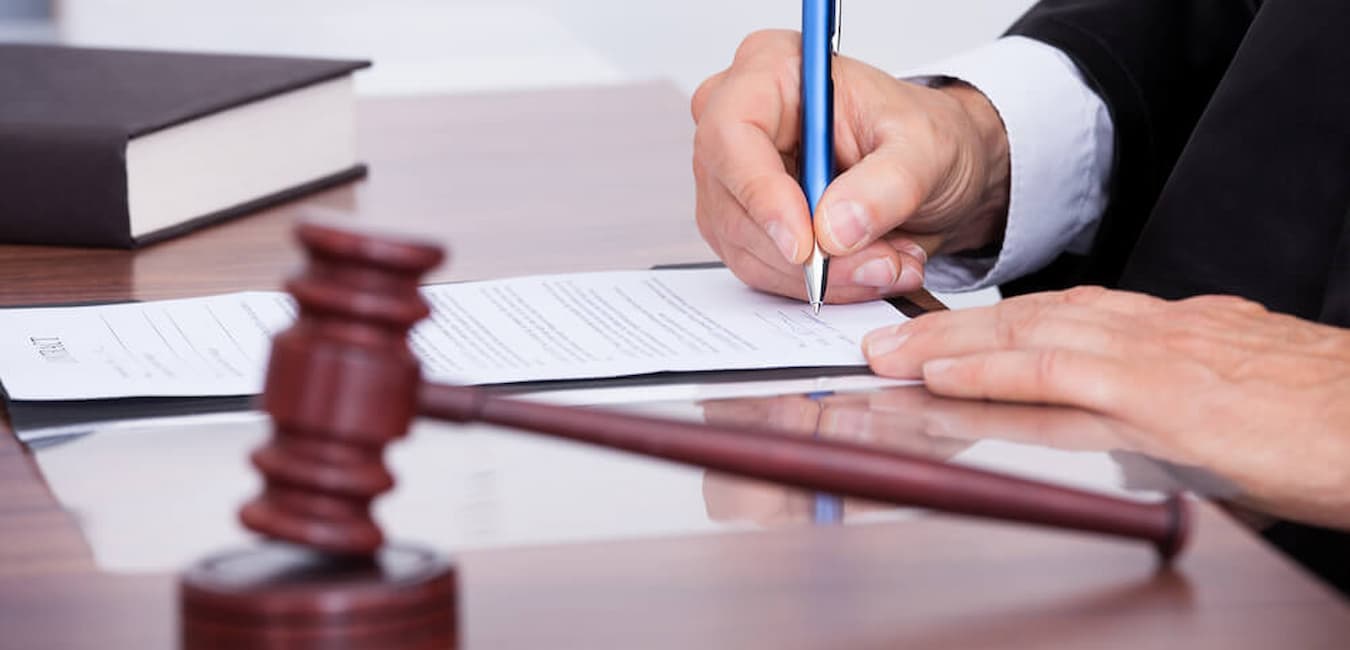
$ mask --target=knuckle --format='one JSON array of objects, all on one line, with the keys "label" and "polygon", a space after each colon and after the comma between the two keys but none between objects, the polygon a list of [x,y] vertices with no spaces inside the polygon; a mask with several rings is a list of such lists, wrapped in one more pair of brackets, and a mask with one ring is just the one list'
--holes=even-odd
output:
[{"label": "knuckle", "polygon": [[752,32],[743,39],[736,52],[734,59],[738,62],[747,61],[763,54],[772,55],[790,55],[796,52],[800,45],[796,33],[791,31],[778,29],[763,29]]},{"label": "knuckle", "polygon": [[708,100],[708,97],[711,92],[711,85],[714,78],[709,78],[700,84],[693,94],[690,101],[690,112],[695,123],[699,122],[704,108]]},{"label": "knuckle", "polygon": [[1043,311],[1033,303],[1008,303],[1005,308],[997,310],[994,326],[995,341],[998,347],[1005,349],[1017,348],[1025,340],[1043,327],[1044,317]]},{"label": "knuckle", "polygon": [[724,70],[708,77],[698,86],[691,97],[690,104],[690,112],[696,124],[701,121],[702,117],[717,91],[723,84],[729,72]]},{"label": "knuckle", "polygon": [[1063,381],[1063,376],[1066,366],[1066,358],[1063,350],[1051,349],[1042,352],[1038,355],[1033,373],[1033,381],[1041,394],[1050,392]]},{"label": "knuckle", "polygon": [[996,347],[1003,349],[1009,349],[1015,347],[1020,335],[1021,326],[1020,323],[1001,315],[995,322],[994,334]]},{"label": "knuckle", "polygon": [[1239,296],[1225,295],[1208,295],[1190,298],[1177,303],[1179,306],[1206,309],[1216,309],[1248,314],[1259,314],[1264,313],[1268,310],[1261,304]]},{"label": "knuckle", "polygon": [[1110,292],[1102,286],[1086,285],[1084,286],[1077,286],[1062,292],[1059,297],[1063,303],[1073,305],[1093,305],[1098,303]]}]

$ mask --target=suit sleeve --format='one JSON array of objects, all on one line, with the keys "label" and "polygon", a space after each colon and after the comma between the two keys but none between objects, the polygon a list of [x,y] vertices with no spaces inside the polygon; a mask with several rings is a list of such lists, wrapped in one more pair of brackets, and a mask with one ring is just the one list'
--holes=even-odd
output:
[{"label": "suit sleeve", "polygon": [[1042,0],[1013,25],[1008,33],[1042,41],[1066,53],[1107,105],[1116,133],[1108,204],[1088,255],[1063,254],[1044,270],[1003,285],[1004,293],[1014,294],[1086,283],[1113,286],[1185,143],[1233,57],[1259,6],[1257,0]]}]

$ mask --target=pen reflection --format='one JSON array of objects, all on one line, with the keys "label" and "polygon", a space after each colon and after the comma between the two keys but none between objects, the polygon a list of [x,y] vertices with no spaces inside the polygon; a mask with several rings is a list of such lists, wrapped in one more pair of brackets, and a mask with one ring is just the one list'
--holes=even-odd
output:
[{"label": "pen reflection", "polygon": [[[787,435],[808,436],[847,441],[948,461],[981,440],[995,440],[1068,451],[1107,452],[1120,469],[1125,489],[1159,491],[1190,489],[1218,498],[1236,498],[1240,494],[1232,484],[1189,465],[1188,458],[1153,441],[1119,421],[1076,409],[951,399],[934,396],[921,387],[911,386],[868,392],[819,395],[795,395],[703,401],[700,405],[704,418],[709,424],[767,427]],[[896,507],[853,499],[841,499],[709,471],[703,477],[703,494],[708,517],[719,522],[747,522],[768,526],[821,522],[822,504],[836,521]],[[821,497],[835,501],[823,505]]]},{"label": "pen reflection", "polygon": [[[704,418],[709,424],[767,427],[787,435],[809,436],[854,442],[936,458],[945,459],[968,447],[971,441],[930,436],[923,429],[923,424],[906,413],[874,410],[871,405],[871,393],[800,395],[706,401],[701,404]],[[704,505],[711,520],[725,522],[746,521],[765,526],[805,523],[830,524],[865,513],[895,507],[856,499],[840,499],[833,496],[803,491],[715,472],[705,472],[703,484]]]}]

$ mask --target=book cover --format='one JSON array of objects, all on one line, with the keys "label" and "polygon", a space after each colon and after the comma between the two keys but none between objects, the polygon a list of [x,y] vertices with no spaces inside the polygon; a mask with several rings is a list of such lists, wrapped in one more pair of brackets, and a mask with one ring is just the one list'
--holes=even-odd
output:
[{"label": "book cover", "polygon": [[[342,151],[274,170],[256,162],[277,159],[276,138],[259,136],[251,149],[249,130],[267,124],[270,133],[282,134],[315,112],[346,113],[317,124],[332,124],[327,133],[310,128],[304,135],[311,144],[340,136],[342,117],[352,114],[349,76],[369,62],[294,58],[137,51],[13,44],[0,46],[0,175],[7,191],[0,193],[0,242],[130,248],[362,175],[365,167]],[[181,177],[146,170],[144,179],[129,177],[128,150],[134,143],[174,131],[171,145],[157,144],[144,169],[189,168]],[[136,225],[132,202],[164,209],[147,224]],[[233,188],[209,203],[191,202],[193,189]],[[295,93],[348,79],[346,91],[339,84],[323,92]],[[297,98],[284,103],[268,101],[290,94]],[[237,120],[216,119],[246,109]],[[132,197],[129,187],[142,188]]]}]

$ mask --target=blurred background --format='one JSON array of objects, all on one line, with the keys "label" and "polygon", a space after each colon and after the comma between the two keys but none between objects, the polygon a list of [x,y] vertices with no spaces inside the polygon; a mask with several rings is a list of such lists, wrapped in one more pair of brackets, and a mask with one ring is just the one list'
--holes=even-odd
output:
[{"label": "blurred background", "polygon": [[[665,80],[689,96],[705,77],[727,67],[740,40],[755,29],[800,27],[800,0],[675,0],[664,2],[607,0],[0,0],[0,40],[130,48],[344,57],[374,60],[374,67],[356,75],[358,92],[367,96],[483,92]],[[844,0],[842,51],[900,76],[909,69],[987,42],[1003,32],[1035,0]],[[974,293],[938,295],[951,307],[987,304],[999,299],[996,288]]]},{"label": "blurred background", "polygon": [[[726,66],[742,36],[759,28],[799,26],[800,3],[795,0],[682,0],[659,3],[615,0],[0,0],[0,41],[28,41],[126,47],[373,58],[377,66],[359,78],[359,90],[366,94],[465,92],[667,79],[689,94],[704,77]],[[845,0],[843,51],[900,75],[906,69],[994,38],[1033,2],[1028,0]]]}]

